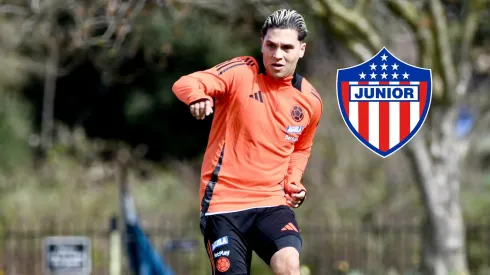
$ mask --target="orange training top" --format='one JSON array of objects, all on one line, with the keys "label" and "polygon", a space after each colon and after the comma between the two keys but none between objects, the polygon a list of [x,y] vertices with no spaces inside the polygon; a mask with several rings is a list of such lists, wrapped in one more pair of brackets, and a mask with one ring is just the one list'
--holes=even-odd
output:
[{"label": "orange training top", "polygon": [[300,182],[309,158],[313,140],[322,112],[322,100],[312,85],[304,78],[297,74],[282,80],[275,79],[266,73],[253,57],[242,56],[234,58],[206,70],[197,72],[181,77],[172,87],[177,98],[188,105],[198,100],[205,98],[214,101],[214,118],[202,166],[200,191],[201,207],[201,215],[205,215],[271,206],[286,205],[284,186],[289,182],[305,188]]}]

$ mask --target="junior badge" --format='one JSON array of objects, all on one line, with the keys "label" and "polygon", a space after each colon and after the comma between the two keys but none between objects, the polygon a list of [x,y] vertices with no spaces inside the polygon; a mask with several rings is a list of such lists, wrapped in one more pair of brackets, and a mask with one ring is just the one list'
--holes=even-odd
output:
[{"label": "junior badge", "polygon": [[432,77],[430,69],[416,67],[402,61],[390,53],[387,49],[383,48],[374,56],[365,62],[349,68],[339,69],[337,73],[337,98],[341,114],[347,126],[358,140],[375,153],[384,158],[394,153],[408,143],[417,133],[422,126],[428,114],[432,96]]}]

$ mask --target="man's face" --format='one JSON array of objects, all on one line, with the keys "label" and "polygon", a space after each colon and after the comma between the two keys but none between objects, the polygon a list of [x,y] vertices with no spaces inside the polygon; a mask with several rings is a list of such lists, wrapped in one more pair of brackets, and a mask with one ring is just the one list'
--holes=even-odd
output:
[{"label": "man's face", "polygon": [[294,74],[298,60],[304,56],[306,44],[299,41],[297,31],[293,29],[284,29],[272,28],[268,30],[266,35],[261,39],[262,45],[261,49],[262,49],[264,65],[267,71],[267,73],[276,78],[284,78]]}]

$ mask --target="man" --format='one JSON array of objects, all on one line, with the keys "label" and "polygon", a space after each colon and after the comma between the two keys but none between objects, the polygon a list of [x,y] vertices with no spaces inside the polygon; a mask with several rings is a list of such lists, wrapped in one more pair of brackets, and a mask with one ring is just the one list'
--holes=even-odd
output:
[{"label": "man", "polygon": [[262,29],[261,45],[263,62],[258,63],[253,57],[236,57],[207,70],[193,73],[182,77],[173,85],[173,91],[180,100],[188,105],[193,116],[201,120],[214,112],[214,118],[202,167],[200,196],[201,202],[201,229],[214,274],[250,274],[252,251],[256,252],[271,268],[275,274],[299,274],[299,256],[302,246],[301,234],[292,209],[300,206],[306,198],[306,190],[301,181],[309,156],[316,129],[322,113],[322,100],[312,85],[296,72],[297,61],[305,54],[307,30],[303,17],[294,10],[281,9],[271,14],[266,20]]}]

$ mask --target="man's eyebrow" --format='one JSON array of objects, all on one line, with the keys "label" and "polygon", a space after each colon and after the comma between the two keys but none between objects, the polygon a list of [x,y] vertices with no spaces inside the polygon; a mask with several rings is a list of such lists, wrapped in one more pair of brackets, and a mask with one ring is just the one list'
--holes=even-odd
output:
[{"label": "man's eyebrow", "polygon": [[[287,47],[294,47],[294,45],[292,44],[282,44],[283,48],[284,46]],[[266,43],[270,43],[276,45],[278,44],[274,42],[269,40],[266,40]]]}]

